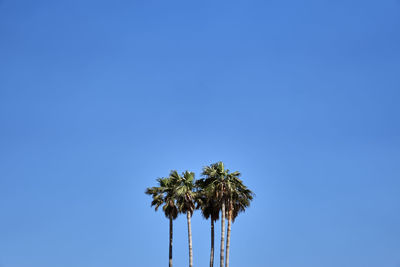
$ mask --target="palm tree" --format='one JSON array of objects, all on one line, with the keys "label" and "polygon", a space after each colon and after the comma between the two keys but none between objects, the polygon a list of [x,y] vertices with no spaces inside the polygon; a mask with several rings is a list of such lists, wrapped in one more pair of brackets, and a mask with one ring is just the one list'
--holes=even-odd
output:
[{"label": "palm tree", "polygon": [[169,267],[172,267],[172,252],[173,230],[173,220],[177,218],[178,214],[178,209],[176,205],[175,193],[178,180],[171,176],[167,178],[157,178],[158,187],[151,187],[146,189],[145,194],[152,195],[152,199],[151,206],[155,206],[155,211],[157,211],[160,206],[163,205],[162,208],[165,215],[169,220]]},{"label": "palm tree", "polygon": [[220,208],[217,202],[213,199],[212,194],[208,189],[208,185],[205,178],[196,181],[196,193],[197,191],[196,198],[197,208],[200,209],[203,216],[206,219],[210,218],[211,222],[211,242],[210,263],[210,267],[213,267],[214,261],[214,222],[219,219],[219,212]]},{"label": "palm tree", "polygon": [[227,206],[228,227],[227,232],[226,252],[225,261],[225,267],[229,267],[230,238],[231,234],[231,226],[234,221],[240,212],[244,212],[246,208],[250,206],[250,201],[253,199],[254,193],[246,187],[243,183],[239,178],[241,174],[237,171],[232,173],[228,173],[226,178],[227,182],[226,181],[227,187],[227,193],[228,197],[226,198]]},{"label": "palm tree", "polygon": [[230,170],[225,170],[224,164],[221,162],[216,163],[212,164],[203,168],[202,176],[205,176],[205,182],[207,186],[206,190],[210,192],[209,198],[213,198],[218,204],[217,204],[221,211],[221,233],[220,256],[220,267],[224,267],[224,255],[225,239],[224,241],[225,235],[225,207],[227,195],[227,190],[226,177]]},{"label": "palm tree", "polygon": [[194,190],[195,186],[194,181],[195,174],[193,172],[185,171],[181,176],[175,171],[171,172],[171,176],[172,176],[180,181],[176,189],[177,204],[179,212],[186,213],[187,218],[188,230],[189,259],[189,267],[193,267],[193,257],[192,242],[191,223],[191,219],[193,212],[195,208],[195,194]]}]

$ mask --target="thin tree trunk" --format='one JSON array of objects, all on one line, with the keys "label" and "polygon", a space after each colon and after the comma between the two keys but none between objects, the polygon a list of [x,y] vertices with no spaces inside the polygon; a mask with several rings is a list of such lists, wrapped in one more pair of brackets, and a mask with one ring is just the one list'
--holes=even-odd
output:
[{"label": "thin tree trunk", "polygon": [[232,206],[230,205],[228,213],[228,225],[227,232],[226,249],[225,266],[225,267],[229,267],[229,261],[230,243],[231,228],[232,220]]},{"label": "thin tree trunk", "polygon": [[211,245],[210,262],[210,267],[213,267],[214,257],[214,221],[212,217],[211,219]]},{"label": "thin tree trunk", "polygon": [[224,245],[225,229],[225,204],[226,203],[222,202],[221,215],[221,236],[220,253],[220,267],[224,267],[224,249],[225,243]]},{"label": "thin tree trunk", "polygon": [[189,267],[193,267],[193,258],[192,245],[192,241],[191,224],[191,217],[190,212],[187,212],[188,231],[188,235],[189,249]]},{"label": "thin tree trunk", "polygon": [[170,235],[169,236],[169,267],[172,267],[172,249],[173,233],[173,221],[172,217],[170,217],[169,230]]}]

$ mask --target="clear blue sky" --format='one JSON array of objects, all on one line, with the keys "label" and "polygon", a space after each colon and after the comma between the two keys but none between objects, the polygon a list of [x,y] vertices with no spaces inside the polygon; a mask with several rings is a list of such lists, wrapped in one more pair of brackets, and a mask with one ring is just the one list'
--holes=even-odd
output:
[{"label": "clear blue sky", "polygon": [[[241,170],[245,182],[257,195],[250,209],[233,224],[231,259],[231,267],[400,267],[400,4],[399,0],[365,1],[286,0],[198,1],[176,0],[110,1],[0,0],[0,267],[151,267],[168,266],[168,220],[150,208],[150,198],[144,194],[145,187],[154,186],[156,177],[166,176],[171,169],[196,171],[197,177],[203,166],[222,159],[231,170]],[[209,255],[209,223],[195,213],[193,220],[194,266],[207,266]],[[174,257],[175,266],[188,266],[186,220],[182,217],[175,222]]]}]

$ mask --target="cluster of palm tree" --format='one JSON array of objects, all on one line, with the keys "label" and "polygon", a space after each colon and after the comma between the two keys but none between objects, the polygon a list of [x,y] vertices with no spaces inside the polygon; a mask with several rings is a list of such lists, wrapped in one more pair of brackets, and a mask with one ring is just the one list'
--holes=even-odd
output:
[{"label": "cluster of palm tree", "polygon": [[[152,196],[151,206],[155,206],[156,212],[161,205],[165,215],[169,220],[169,267],[172,267],[173,220],[176,219],[179,213],[186,214],[188,229],[189,259],[189,266],[193,267],[193,256],[191,226],[191,218],[195,210],[199,209],[205,219],[210,219],[211,223],[211,242],[210,267],[213,267],[214,261],[214,224],[221,216],[221,235],[220,258],[220,267],[229,267],[230,238],[231,234],[231,227],[238,214],[250,206],[254,193],[245,186],[240,178],[241,174],[239,171],[231,172],[225,168],[223,162],[218,162],[203,168],[202,175],[204,177],[196,181],[194,172],[185,171],[181,176],[176,170],[171,171],[169,177],[156,179],[159,186],[147,188],[145,193]],[[228,222],[227,230],[226,243],[225,245],[225,234],[226,218]]]}]

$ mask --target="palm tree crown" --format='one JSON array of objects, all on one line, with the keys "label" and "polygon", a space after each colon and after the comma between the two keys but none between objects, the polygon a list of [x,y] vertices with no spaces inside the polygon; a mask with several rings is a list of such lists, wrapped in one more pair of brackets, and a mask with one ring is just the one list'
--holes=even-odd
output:
[{"label": "palm tree crown", "polygon": [[166,217],[169,218],[176,219],[178,215],[178,209],[176,204],[175,189],[178,181],[171,176],[167,178],[158,178],[157,180],[159,187],[151,187],[146,189],[145,194],[152,195],[152,199],[151,206],[155,206],[156,212],[160,206],[163,205],[162,209]]},{"label": "palm tree crown", "polygon": [[179,182],[176,188],[176,194],[177,204],[179,212],[183,213],[187,213],[187,212],[191,215],[193,214],[195,207],[195,195],[194,188],[195,190],[195,185],[194,181],[195,175],[193,172],[185,171],[181,176],[175,171],[174,171],[170,174],[175,177],[179,180]]},{"label": "palm tree crown", "polygon": [[201,210],[202,216],[206,219],[210,219],[216,222],[219,218],[219,212],[221,207],[214,197],[214,195],[212,189],[209,185],[210,181],[204,178],[203,178],[196,181],[196,204],[197,204],[196,208]]},{"label": "palm tree crown", "polygon": [[232,221],[234,221],[240,212],[244,212],[246,208],[250,206],[250,203],[253,199],[254,193],[245,186],[240,178],[241,173],[236,171],[237,172],[228,173],[227,178],[226,176],[227,182],[227,190],[226,194],[227,196],[226,203],[228,208],[227,211],[227,216],[230,209],[232,213],[231,216]]}]

